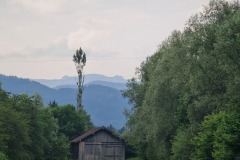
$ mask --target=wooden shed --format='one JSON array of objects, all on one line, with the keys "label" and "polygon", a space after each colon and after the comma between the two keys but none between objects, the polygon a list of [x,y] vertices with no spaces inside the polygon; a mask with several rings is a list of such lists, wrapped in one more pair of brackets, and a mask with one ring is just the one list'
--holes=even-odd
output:
[{"label": "wooden shed", "polygon": [[118,137],[115,135],[109,130],[104,127],[100,127],[102,128],[94,128],[90,130],[76,138],[71,141],[71,145],[72,157],[73,160],[125,160],[125,146],[123,140]]}]

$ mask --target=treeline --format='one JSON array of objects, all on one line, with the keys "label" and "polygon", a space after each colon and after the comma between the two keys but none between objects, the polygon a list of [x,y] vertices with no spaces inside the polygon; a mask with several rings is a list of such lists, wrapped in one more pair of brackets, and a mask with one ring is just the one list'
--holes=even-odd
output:
[{"label": "treeline", "polygon": [[205,7],[203,11],[190,18],[183,32],[177,31],[172,32],[171,36],[161,44],[155,54],[146,60],[137,71],[137,77],[132,79],[128,83],[128,89],[123,92],[123,95],[128,98],[130,103],[135,107],[126,113],[128,117],[127,130],[124,134],[132,155],[136,154],[137,157],[146,160],[185,160],[189,159],[196,160],[225,160],[240,159],[240,50],[240,9],[237,3],[231,3],[221,0],[210,1],[209,5]]},{"label": "treeline", "polygon": [[37,94],[33,96],[28,96],[24,94],[20,95],[12,95],[1,89],[0,86],[0,159],[3,160],[67,160],[71,158],[70,151],[70,145],[69,140],[78,136],[93,126],[88,115],[83,111],[77,112],[73,105],[58,106],[55,101],[50,103],[48,107],[44,107],[42,101],[41,97]]}]

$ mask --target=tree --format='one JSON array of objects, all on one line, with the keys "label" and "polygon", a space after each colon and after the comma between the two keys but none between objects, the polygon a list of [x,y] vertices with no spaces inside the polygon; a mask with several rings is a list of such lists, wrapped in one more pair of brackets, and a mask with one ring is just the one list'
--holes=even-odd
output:
[{"label": "tree", "polygon": [[47,108],[45,108],[38,111],[39,118],[40,123],[41,121],[42,127],[41,133],[43,137],[42,139],[41,146],[43,153],[42,159],[47,160],[58,160],[60,159],[65,160],[69,160],[70,158],[70,154],[69,150],[70,150],[69,140],[67,137],[67,136],[60,132],[60,131],[57,119],[55,118],[54,117],[52,112],[51,109]]},{"label": "tree", "polygon": [[78,84],[77,82],[78,88],[77,105],[77,111],[84,109],[82,107],[82,100],[83,84],[84,82],[83,69],[86,63],[86,55],[84,51],[80,48],[81,49],[76,50],[76,52],[73,56],[73,60],[75,64],[78,76]]},{"label": "tree", "polygon": [[192,139],[194,138],[195,134],[196,133],[192,130],[196,128],[195,127],[189,126],[182,126],[178,128],[176,134],[173,139],[172,142],[172,153],[171,160],[185,160],[189,159],[189,158],[194,150],[194,146],[191,140]]},{"label": "tree", "polygon": [[43,100],[40,94],[39,93],[35,93],[32,97],[34,104],[34,106],[39,108],[43,108],[44,106]]},{"label": "tree", "polygon": [[78,136],[84,132],[88,130],[92,127],[92,124],[89,117],[84,110],[80,112],[75,110],[75,107],[72,105],[64,105],[66,106],[62,106],[51,108],[54,118],[58,120],[59,127],[59,131],[60,133],[65,135],[70,140]]},{"label": "tree", "polygon": [[0,153],[1,153],[0,157],[2,156],[6,158],[18,160],[23,159],[29,160],[32,159],[31,154],[27,149],[31,144],[31,140],[29,134],[29,127],[27,119],[25,118],[24,117],[22,113],[17,112],[8,105],[6,104],[4,105],[0,104]]},{"label": "tree", "polygon": [[139,78],[129,81],[127,90],[123,92],[123,95],[128,98],[130,103],[134,105],[133,109],[127,112],[128,118],[126,134],[126,141],[136,147],[137,154],[144,159],[189,159],[194,150],[193,144],[191,142],[200,130],[200,126],[206,116],[222,111],[239,113],[240,99],[240,62],[240,27],[240,11],[238,5],[221,0],[212,0],[204,11],[192,17],[183,32],[174,31],[168,39],[163,42],[153,56],[149,57],[141,66],[137,73]]},{"label": "tree", "polygon": [[8,158],[5,154],[0,151],[0,159],[3,160],[8,160]]},{"label": "tree", "polygon": [[[0,88],[0,159],[6,160],[10,159],[19,160],[23,159],[28,160],[48,160],[59,159],[68,160],[70,156],[69,147],[69,141],[66,136],[59,132],[59,128],[57,120],[53,116],[52,111],[48,108],[42,108],[41,98],[38,96],[34,96],[30,97],[26,95],[11,95],[6,92]],[[74,109],[75,113],[77,111]]]},{"label": "tree", "polygon": [[192,159],[195,160],[201,159],[212,160],[230,160],[240,158],[240,120],[239,115],[235,114],[237,113],[233,113],[219,112],[221,113],[211,115],[206,117],[201,126],[201,130],[197,135],[193,141],[196,148],[195,149]]}]

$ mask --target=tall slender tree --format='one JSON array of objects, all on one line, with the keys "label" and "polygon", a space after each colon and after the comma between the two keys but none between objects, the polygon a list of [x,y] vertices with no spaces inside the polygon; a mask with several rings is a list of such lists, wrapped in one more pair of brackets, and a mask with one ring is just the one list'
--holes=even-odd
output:
[{"label": "tall slender tree", "polygon": [[86,63],[86,56],[85,52],[81,49],[81,46],[80,49],[77,49],[75,54],[73,56],[73,60],[75,64],[78,75],[78,81],[77,83],[78,87],[77,104],[77,111],[84,109],[82,107],[82,98],[83,88],[84,78],[83,73],[83,69]]}]

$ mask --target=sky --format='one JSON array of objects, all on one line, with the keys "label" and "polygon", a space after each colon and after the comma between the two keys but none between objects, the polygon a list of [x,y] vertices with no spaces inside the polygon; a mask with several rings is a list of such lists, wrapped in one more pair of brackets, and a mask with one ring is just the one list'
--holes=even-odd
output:
[{"label": "sky", "polygon": [[120,75],[127,79],[132,78],[135,74],[135,69],[140,66],[141,62],[145,60],[147,56],[152,56],[159,46],[174,30],[183,30],[189,18],[201,10],[202,6],[208,4],[210,0],[107,0],[0,0],[0,74],[13,75],[24,78],[39,79],[57,79],[66,75],[73,76],[77,74],[72,57],[76,50],[81,47],[87,55],[87,62],[84,68],[84,74],[90,74],[95,73],[110,76]]}]

